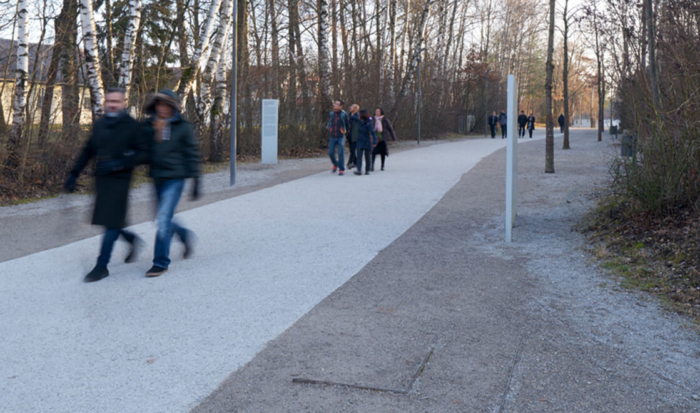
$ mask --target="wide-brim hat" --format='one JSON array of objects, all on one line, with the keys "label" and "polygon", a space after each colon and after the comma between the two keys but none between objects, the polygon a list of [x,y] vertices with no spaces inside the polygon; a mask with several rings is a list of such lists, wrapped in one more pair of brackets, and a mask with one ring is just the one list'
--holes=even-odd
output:
[{"label": "wide-brim hat", "polygon": [[163,89],[151,97],[144,106],[143,111],[147,114],[154,114],[157,102],[161,102],[169,104],[173,109],[174,111],[179,112],[181,111],[181,105],[179,96],[173,91],[168,89]]}]

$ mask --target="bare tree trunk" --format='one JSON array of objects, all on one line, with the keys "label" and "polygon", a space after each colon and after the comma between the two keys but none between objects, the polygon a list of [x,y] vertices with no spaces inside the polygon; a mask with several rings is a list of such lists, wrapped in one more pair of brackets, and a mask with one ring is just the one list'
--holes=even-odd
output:
[{"label": "bare tree trunk", "polygon": [[415,48],[412,50],[406,74],[404,78],[402,87],[397,97],[397,101],[394,106],[391,112],[395,115],[396,105],[407,95],[410,84],[419,59],[422,53],[425,31],[426,26],[431,4],[432,4],[433,0],[426,0],[424,7],[422,11],[419,25],[416,26],[415,43]]},{"label": "bare tree trunk", "polygon": [[554,38],[555,16],[556,0],[550,0],[549,23],[549,31],[547,55],[546,68],[546,80],[545,84],[546,96],[546,150],[545,173],[554,173],[554,137],[552,109],[552,82],[554,69],[553,60]]},{"label": "bare tree trunk", "polygon": [[654,11],[652,0],[644,0],[644,7],[646,18],[646,30],[649,58],[649,69],[653,100],[655,106],[654,109],[659,111],[660,97],[658,80],[655,42],[656,44]]},{"label": "bare tree trunk", "polygon": [[[597,88],[599,105],[598,134],[598,142],[602,141],[602,118],[600,115],[603,110],[600,106],[602,91],[601,87],[603,74],[602,69],[602,53],[600,44],[599,33],[599,29],[597,19],[597,10],[594,10],[593,19],[594,26],[595,44],[596,49],[595,53],[597,61]],[[593,126],[592,119],[591,120],[591,126]],[[591,115],[592,118],[592,112]]]},{"label": "bare tree trunk", "polygon": [[79,69],[77,69],[75,63],[78,56],[77,37],[78,26],[77,22],[78,8],[78,2],[75,0],[63,0],[68,4],[67,9],[65,32],[65,42],[62,47],[60,61],[60,70],[63,82],[62,89],[62,132],[63,136],[72,136],[79,125],[80,103],[79,89],[80,85]]},{"label": "bare tree trunk", "polygon": [[187,9],[186,5],[184,4],[184,0],[176,0],[177,20],[178,24],[177,28],[178,32],[179,52],[179,59],[181,67],[185,67],[188,61],[187,38],[187,32],[185,24],[185,13]]},{"label": "bare tree trunk", "polygon": [[271,30],[271,51],[272,57],[273,77],[272,81],[274,82],[273,95],[273,99],[280,99],[282,95],[282,80],[280,76],[280,71],[279,38],[277,17],[275,0],[269,0],[269,7]]},{"label": "bare tree trunk", "polygon": [[334,99],[339,97],[341,91],[339,85],[338,48],[337,40],[338,34],[338,15],[337,6],[338,0],[331,0],[331,19],[332,23],[331,28],[331,71],[332,87]]},{"label": "bare tree trunk", "polygon": [[96,30],[94,17],[91,0],[80,0],[80,12],[84,46],[86,73],[87,80],[90,88],[93,112],[93,119],[102,116],[103,112],[103,105],[104,91],[96,39]]},{"label": "bare tree trunk", "polygon": [[51,112],[56,80],[59,68],[59,64],[63,54],[63,49],[66,43],[70,34],[69,29],[70,22],[68,20],[71,15],[71,8],[75,8],[73,0],[64,0],[61,12],[57,17],[54,23],[54,29],[55,33],[54,44],[47,73],[47,77],[43,99],[42,99],[38,138],[40,144],[43,148],[49,132]]},{"label": "bare tree trunk", "polygon": [[563,15],[564,28],[563,49],[563,87],[564,109],[565,123],[564,128],[563,149],[570,149],[569,134],[569,121],[570,117],[569,108],[569,63],[568,40],[569,31],[568,0],[565,0]]},{"label": "bare tree trunk", "polygon": [[388,66],[386,76],[386,80],[388,84],[388,101],[387,106],[392,108],[395,104],[395,77],[396,53],[396,14],[397,0],[389,0],[388,21],[389,43],[389,49]]},{"label": "bare tree trunk", "polygon": [[222,0],[213,0],[209,12],[208,16],[194,53],[187,67],[182,72],[180,79],[176,88],[177,92],[183,99],[183,112],[186,102],[186,98],[190,91],[199,73],[201,63],[209,50],[209,45],[212,31],[213,31],[217,13],[218,13]]},{"label": "bare tree trunk", "polygon": [[220,56],[214,82],[214,97],[211,110],[210,143],[210,154],[209,158],[210,162],[219,162],[223,161],[223,126],[222,128],[224,114],[223,111],[223,106],[227,88],[226,75],[228,64],[228,55],[226,46],[228,42],[228,29],[224,38],[224,47],[221,48]]},{"label": "bare tree trunk", "polygon": [[328,0],[319,0],[318,50],[318,57],[319,67],[318,71],[319,83],[319,89],[318,91],[320,100],[317,106],[322,113],[330,103],[329,76],[330,70],[328,44]]},{"label": "bare tree trunk", "polygon": [[8,156],[5,162],[4,176],[13,176],[16,172],[21,160],[20,151],[26,118],[27,92],[27,82],[29,66],[28,27],[28,4],[27,0],[18,0],[17,9],[17,41],[16,64],[15,74],[16,80],[14,97],[13,102],[13,121],[7,145]]},{"label": "bare tree trunk", "polygon": [[126,90],[126,99],[128,102],[128,97],[131,84],[131,79],[134,57],[134,52],[136,40],[136,35],[140,25],[142,5],[141,0],[129,0],[130,11],[130,15],[127,29],[124,36],[124,41],[123,50],[120,62],[118,86]]},{"label": "bare tree trunk", "polygon": [[112,5],[111,0],[104,0],[105,10],[105,25],[106,31],[105,35],[106,47],[105,53],[107,58],[107,86],[113,85],[116,75],[114,60],[113,37],[112,12]]}]

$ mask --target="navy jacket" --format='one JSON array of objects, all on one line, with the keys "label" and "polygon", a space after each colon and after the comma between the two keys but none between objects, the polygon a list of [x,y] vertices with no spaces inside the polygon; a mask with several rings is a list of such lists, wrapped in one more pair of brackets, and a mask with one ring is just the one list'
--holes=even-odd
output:
[{"label": "navy jacket", "polygon": [[356,148],[361,149],[367,149],[371,150],[373,146],[377,144],[377,138],[376,134],[374,130],[374,125],[373,120],[369,119],[364,121],[360,120],[358,132],[358,138]]},{"label": "navy jacket", "polygon": [[506,126],[507,124],[507,116],[505,113],[501,113],[499,116],[499,124],[502,126]]}]

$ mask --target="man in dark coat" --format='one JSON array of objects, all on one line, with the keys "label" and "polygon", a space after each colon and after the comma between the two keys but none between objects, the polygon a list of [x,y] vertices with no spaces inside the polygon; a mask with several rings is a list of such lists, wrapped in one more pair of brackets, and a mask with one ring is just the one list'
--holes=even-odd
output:
[{"label": "man in dark coat", "polygon": [[146,273],[146,277],[158,277],[167,271],[170,263],[170,248],[173,235],[177,234],[185,245],[184,258],[189,258],[193,252],[194,233],[178,224],[172,220],[183,191],[186,178],[194,178],[192,200],[199,198],[199,186],[200,160],[197,140],[192,125],[181,117],[180,100],[176,93],[170,90],[162,90],[155,95],[143,109],[150,117],[145,121],[144,128],[145,139],[150,145],[150,175],[154,181],[158,203],[156,220],[158,228],[156,238],[153,265]]},{"label": "man in dark coat", "polygon": [[524,138],[525,134],[525,129],[528,121],[528,117],[526,116],[524,111],[521,111],[520,115],[518,117],[518,124],[519,128],[518,133],[519,138]]},{"label": "man in dark coat", "polygon": [[507,136],[507,116],[505,112],[503,110],[499,116],[499,123],[501,127],[502,137],[504,140]]},{"label": "man in dark coat", "polygon": [[92,158],[96,158],[95,177],[96,198],[92,224],[106,227],[100,254],[95,267],[84,279],[85,283],[101,280],[109,275],[107,268],[114,244],[120,235],[131,244],[131,249],[126,259],[126,263],[135,261],[141,240],[134,234],[125,230],[129,190],[133,169],[137,165],[147,162],[148,154],[139,123],[128,115],[126,111],[125,90],[114,88],[108,90],[105,99],[105,115],[95,121],[91,135],[69,176],[64,186],[67,192],[74,192],[78,176]]},{"label": "man in dark coat", "polygon": [[493,111],[491,116],[489,116],[488,120],[488,124],[490,128],[491,134],[492,139],[495,139],[497,125],[498,123],[498,116],[497,116],[495,111]]},{"label": "man in dark coat", "polygon": [[558,122],[560,126],[561,133],[564,133],[564,129],[566,120],[563,114],[559,114],[561,115],[558,118]]}]

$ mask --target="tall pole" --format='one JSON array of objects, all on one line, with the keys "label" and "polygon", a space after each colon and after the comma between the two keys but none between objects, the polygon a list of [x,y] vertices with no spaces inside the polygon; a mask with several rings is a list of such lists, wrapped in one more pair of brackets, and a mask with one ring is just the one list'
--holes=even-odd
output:
[{"label": "tall pole", "polygon": [[484,122],[485,122],[484,136],[486,139],[487,135],[488,125],[488,71],[489,73],[488,69],[485,73],[485,108],[484,106],[485,114],[485,118]]},{"label": "tall pole", "polygon": [[417,136],[417,143],[420,144],[421,130],[421,60],[420,56],[417,60],[417,81],[418,85],[417,102],[417,129],[418,127]]},{"label": "tall pole", "polygon": [[230,148],[230,186],[234,186],[236,182],[236,165],[237,118],[237,52],[238,48],[237,41],[237,32],[238,28],[237,24],[238,10],[238,0],[233,0],[233,34],[232,41],[233,45],[232,68],[232,84],[230,112],[231,114],[230,127],[231,131]]}]

